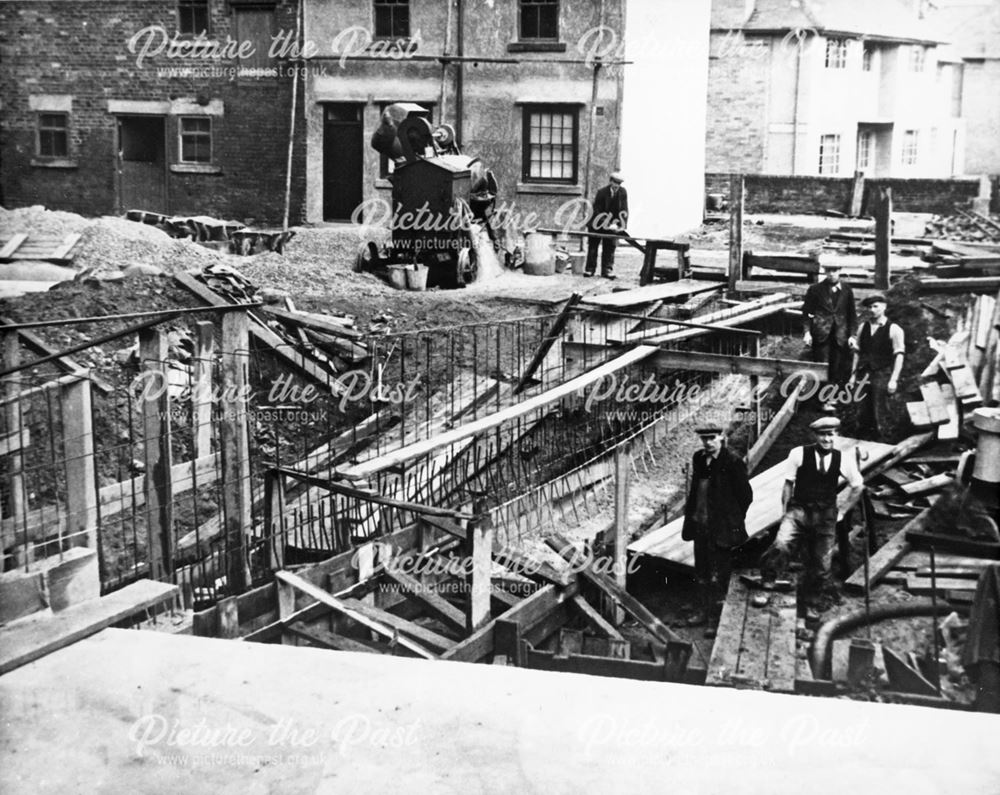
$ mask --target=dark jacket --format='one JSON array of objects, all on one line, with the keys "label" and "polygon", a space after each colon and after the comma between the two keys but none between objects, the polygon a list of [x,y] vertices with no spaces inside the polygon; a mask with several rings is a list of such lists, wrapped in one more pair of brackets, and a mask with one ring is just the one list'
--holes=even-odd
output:
[{"label": "dark jacket", "polygon": [[[746,541],[745,516],[754,497],[745,464],[741,458],[723,447],[709,477],[708,494],[708,525],[718,546],[733,547]],[[691,486],[685,508],[685,516],[682,532],[682,538],[689,541],[694,539],[698,524],[692,521],[696,509],[697,487],[698,480],[707,472],[706,455],[705,450],[699,450],[694,453],[691,472]]]},{"label": "dark jacket", "polygon": [[621,230],[626,228],[629,209],[627,191],[620,185],[616,194],[612,197],[610,184],[599,189],[596,194],[591,215],[587,222],[587,229],[591,231],[613,233],[614,229],[613,225],[616,221]]},{"label": "dark jacket", "polygon": [[835,300],[832,291],[832,286],[828,280],[824,279],[818,283],[810,285],[806,292],[802,308],[803,314],[810,323],[810,332],[815,343],[821,344],[827,341],[832,333],[836,343],[841,346],[845,346],[849,337],[856,333],[858,322],[854,294],[849,286],[841,282],[838,294]]}]

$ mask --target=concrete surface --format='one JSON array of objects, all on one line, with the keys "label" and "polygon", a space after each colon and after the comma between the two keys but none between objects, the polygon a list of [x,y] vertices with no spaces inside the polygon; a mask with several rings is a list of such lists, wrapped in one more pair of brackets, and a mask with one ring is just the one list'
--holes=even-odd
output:
[{"label": "concrete surface", "polygon": [[437,662],[111,629],[0,678],[2,793],[336,793],[572,793],[820,793],[995,794],[1000,791],[999,718],[995,716],[744,691],[606,679],[491,666]]}]

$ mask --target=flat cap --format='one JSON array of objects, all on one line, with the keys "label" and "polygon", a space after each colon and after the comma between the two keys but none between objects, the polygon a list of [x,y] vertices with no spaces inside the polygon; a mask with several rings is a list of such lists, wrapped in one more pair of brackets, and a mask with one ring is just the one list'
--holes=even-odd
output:
[{"label": "flat cap", "polygon": [[707,436],[720,435],[725,431],[717,424],[709,423],[700,426],[695,429],[696,434],[700,436]]},{"label": "flat cap", "polygon": [[829,260],[824,261],[821,266],[823,270],[840,270],[844,267],[843,264],[835,260]]},{"label": "flat cap", "polygon": [[869,306],[875,303],[881,303],[886,304],[888,303],[885,295],[881,293],[875,293],[865,297],[861,302],[863,306]]},{"label": "flat cap", "polygon": [[619,171],[614,171],[609,174],[609,180],[616,182],[620,184],[624,182],[623,174]]},{"label": "flat cap", "polygon": [[812,422],[809,426],[811,430],[817,431],[836,430],[840,428],[842,422],[836,417],[828,416],[824,416]]}]

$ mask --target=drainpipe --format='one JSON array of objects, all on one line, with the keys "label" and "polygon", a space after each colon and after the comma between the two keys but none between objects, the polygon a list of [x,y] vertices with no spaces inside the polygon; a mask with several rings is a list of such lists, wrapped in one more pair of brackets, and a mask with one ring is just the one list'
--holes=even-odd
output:
[{"label": "drainpipe", "polygon": [[[446,123],[447,98],[446,88],[448,67],[448,61],[443,59],[441,77],[439,111],[438,119],[441,124]],[[446,27],[446,36],[442,55],[446,56],[450,54],[451,44],[453,5],[453,0],[448,0]]]},{"label": "drainpipe", "polygon": [[287,154],[284,208],[282,228],[287,233],[289,224],[290,202],[294,141],[296,122],[298,81],[300,67],[305,69],[305,60],[301,58],[301,39],[304,9],[302,0],[298,1],[296,11],[296,29],[295,46],[299,50],[300,60],[299,64],[292,58],[289,62],[293,64],[293,73],[289,136]]},{"label": "drainpipe", "polygon": [[463,100],[464,84],[464,63],[461,59],[464,54],[464,9],[462,0],[456,0],[457,10],[457,55],[459,59],[456,63],[456,80],[455,119],[456,141],[461,149],[463,137],[464,104]]},{"label": "drainpipe", "polygon": [[[584,198],[589,198],[590,194],[592,158],[596,129],[596,108],[598,96],[598,81],[601,68],[600,56],[594,65],[593,70],[591,100],[589,112],[589,120],[583,191]],[[598,29],[603,31],[605,15],[605,0],[600,0],[598,19]],[[621,102],[619,102],[619,111],[621,108]],[[619,151],[620,149],[620,137],[619,139]]]},{"label": "drainpipe", "polygon": [[804,34],[796,35],[797,41],[793,105],[793,132],[791,158],[791,172],[793,176],[797,174],[797,154],[799,131],[800,76]]}]

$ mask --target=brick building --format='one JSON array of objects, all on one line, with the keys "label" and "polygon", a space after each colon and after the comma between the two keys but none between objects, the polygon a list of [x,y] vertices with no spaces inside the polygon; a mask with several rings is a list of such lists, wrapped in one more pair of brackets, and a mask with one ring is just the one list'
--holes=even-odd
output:
[{"label": "brick building", "polygon": [[[202,214],[275,224],[283,218],[293,81],[280,49],[281,34],[295,31],[297,6],[294,0],[10,0],[0,4],[0,93],[3,105],[0,200],[8,207],[36,204],[93,215],[135,208],[177,214]],[[304,178],[304,129],[299,125],[292,174],[291,221],[300,220]]]},{"label": "brick building", "polygon": [[[480,157],[496,174],[502,200],[523,219],[536,212],[539,225],[552,225],[556,209],[568,200],[590,194],[620,162],[623,68],[611,64],[595,70],[581,45],[588,31],[601,30],[622,41],[625,0],[495,0],[491,3],[430,0],[305,0],[305,38],[316,48],[308,63],[305,100],[307,169],[305,215],[312,222],[350,218],[360,203],[391,199],[388,165],[368,144],[385,105],[403,100],[424,106],[433,123],[453,124],[463,152]],[[610,47],[601,49],[605,61],[617,60]],[[441,53],[460,59],[441,61]]]},{"label": "brick building", "polygon": [[918,0],[799,0],[713,0],[706,145],[707,169],[711,172],[844,176],[860,170],[873,177],[947,177],[964,172],[965,126],[960,114],[961,65],[942,56],[936,30],[921,16],[925,4]]}]

